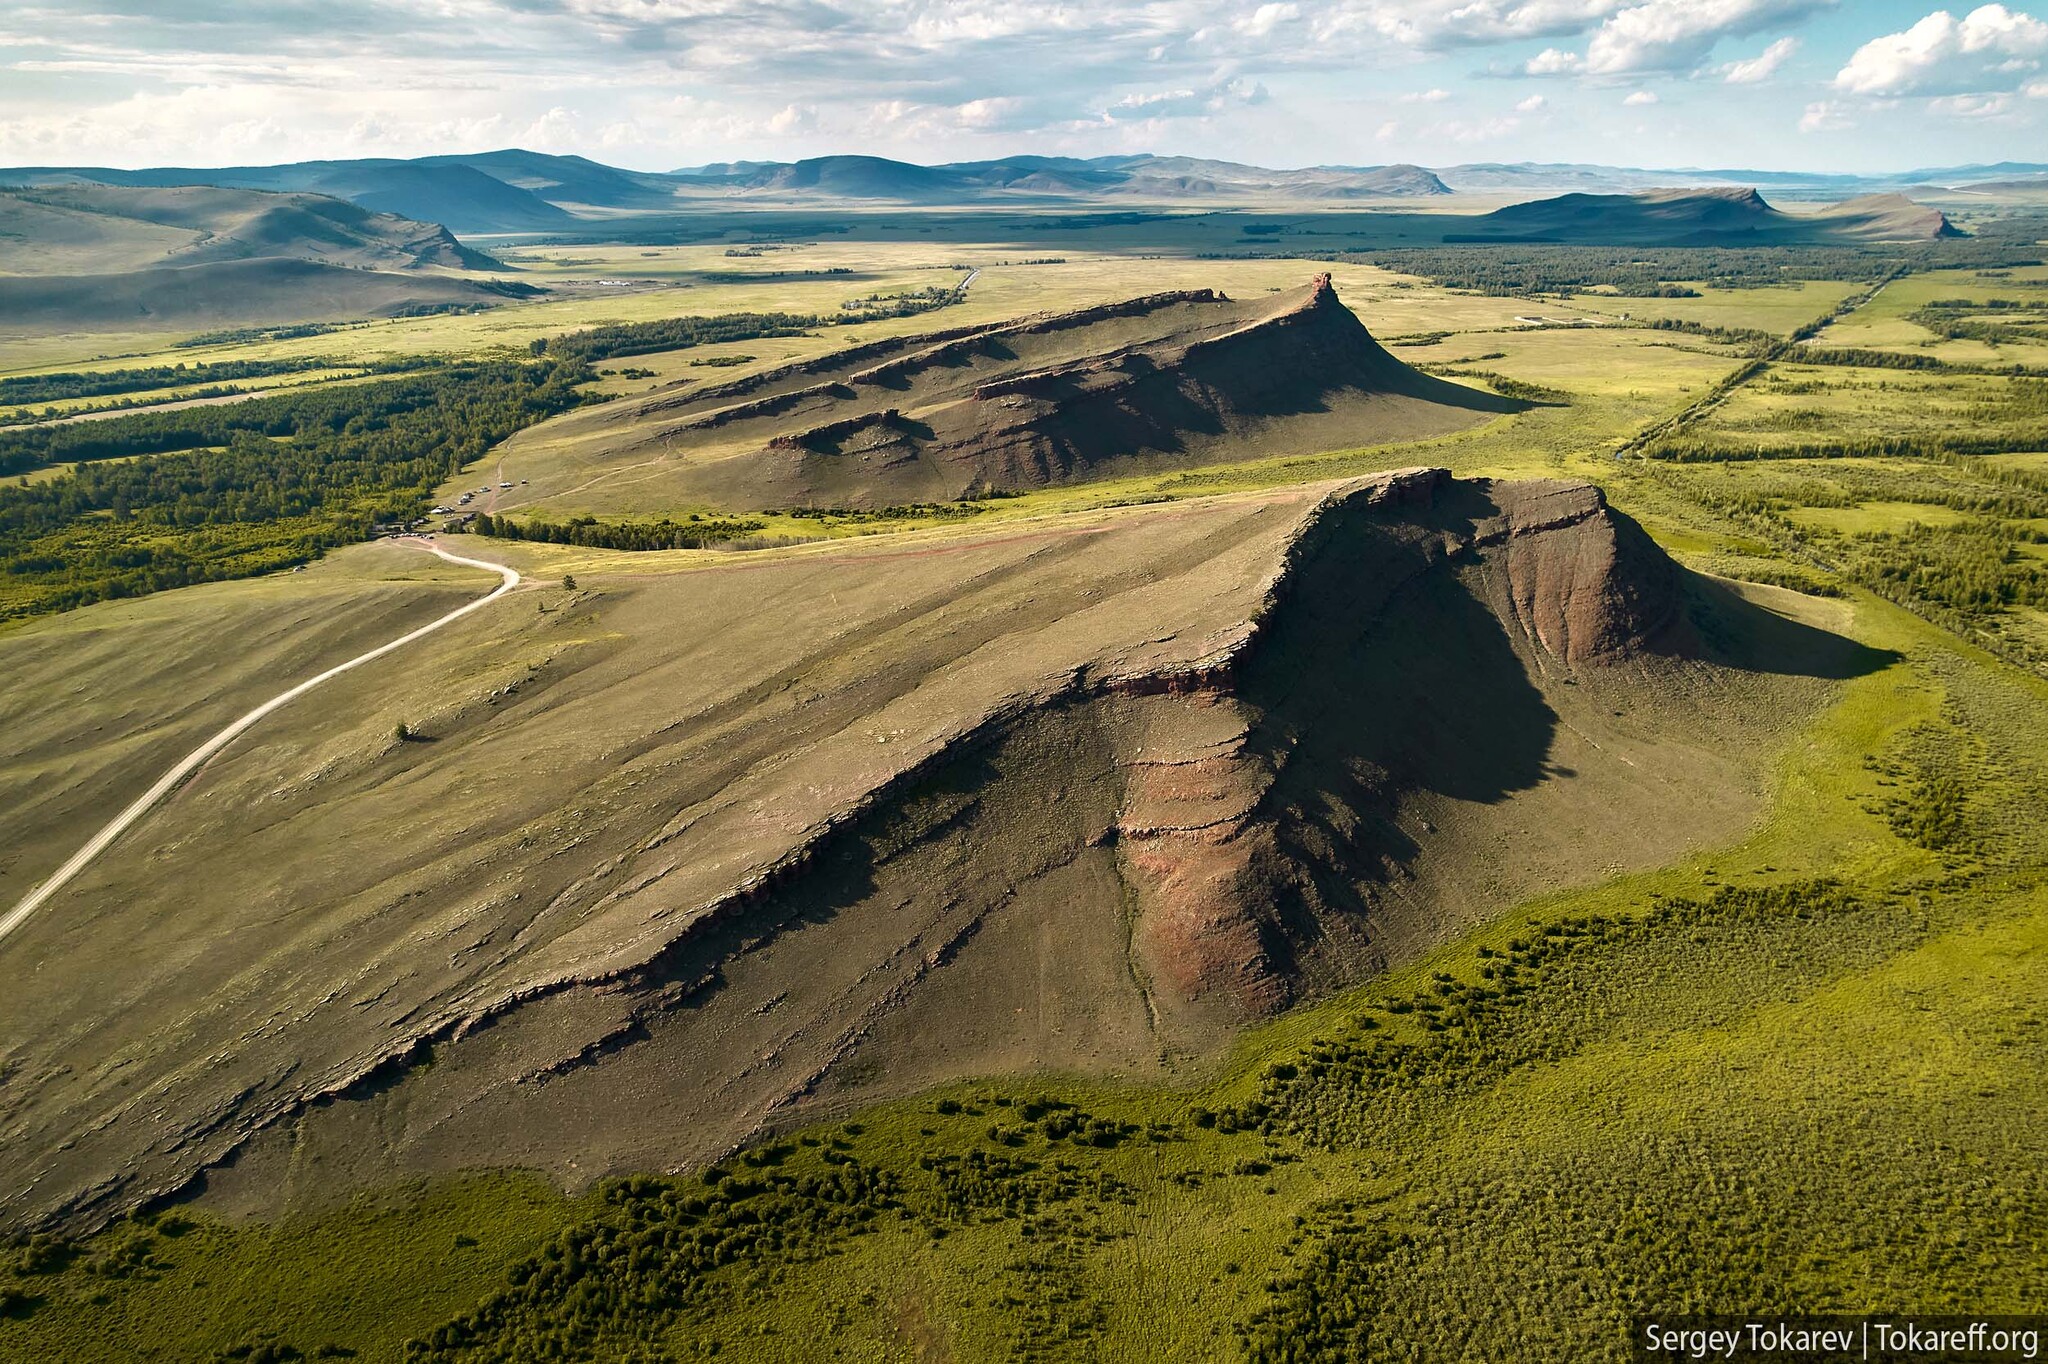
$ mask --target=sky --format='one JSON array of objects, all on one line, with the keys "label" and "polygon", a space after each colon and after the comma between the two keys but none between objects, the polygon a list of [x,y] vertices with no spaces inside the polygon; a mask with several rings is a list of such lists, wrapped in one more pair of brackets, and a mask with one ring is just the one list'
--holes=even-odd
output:
[{"label": "sky", "polygon": [[1635,166],[1881,172],[2008,159],[2048,161],[2048,18],[2002,4],[1937,9],[1924,0],[866,0],[116,0],[30,1],[0,11],[0,165],[220,166],[330,157],[407,156],[519,146],[643,169],[856,152],[930,163],[1026,153],[1081,156],[1146,152],[1216,157],[1272,165],[1573,161]]}]

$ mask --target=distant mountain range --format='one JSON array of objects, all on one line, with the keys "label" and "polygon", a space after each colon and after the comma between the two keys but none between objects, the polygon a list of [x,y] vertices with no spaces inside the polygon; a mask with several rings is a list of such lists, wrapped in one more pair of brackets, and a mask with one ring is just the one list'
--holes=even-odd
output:
[{"label": "distant mountain range", "polygon": [[943,203],[967,202],[995,195],[1075,199],[1113,198],[1147,200],[1258,198],[1324,201],[1444,195],[1452,192],[1435,174],[1414,165],[1274,170],[1221,161],[1144,155],[1086,159],[1027,156],[925,167],[867,156],[836,156],[789,163],[727,163],[672,171],[688,196],[719,190],[734,196],[772,195],[781,192],[816,192],[843,197]]},{"label": "distant mountain range", "polygon": [[1726,168],[1645,169],[1574,163],[1523,163],[1478,163],[1442,168],[1436,173],[1454,193],[1492,194],[1534,192],[1547,193],[1569,192],[1610,193],[1667,188],[1739,187],[1773,191],[1784,196],[1821,200],[1850,198],[1877,193],[1965,193],[1987,181],[2008,180],[2048,185],[2048,163],[2007,163],[1919,169],[1893,174],[1846,174]]},{"label": "distant mountain range", "polygon": [[270,166],[126,170],[88,167],[29,167],[0,171],[0,184],[45,186],[80,183],[138,187],[198,185],[322,194],[470,234],[542,233],[585,229],[592,220],[700,213],[711,209],[835,204],[970,205],[1206,204],[1309,203],[1327,206],[1472,194],[1529,198],[1564,192],[1612,194],[1655,188],[1756,187],[1797,198],[1840,200],[1876,193],[2026,195],[2048,186],[2048,164],[2010,162],[1867,176],[1706,169],[1654,170],[1565,163],[1479,163],[1432,169],[1406,164],[1277,170],[1215,160],[1145,155],[1081,158],[1025,156],[927,166],[869,156],[830,156],[791,162],[723,162],[659,173],[624,170],[583,158],[510,150],[423,158],[314,161]]}]

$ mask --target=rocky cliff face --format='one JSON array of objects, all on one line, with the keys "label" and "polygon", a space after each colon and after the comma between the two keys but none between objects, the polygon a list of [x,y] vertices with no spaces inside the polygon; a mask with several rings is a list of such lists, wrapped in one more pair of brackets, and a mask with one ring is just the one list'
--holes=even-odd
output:
[{"label": "rocky cliff face", "polygon": [[[1721,673],[1688,654],[1677,570],[1587,485],[1466,481],[1418,468],[1317,489],[1131,510],[1110,523],[1010,530],[909,552],[872,545],[598,586],[588,603],[438,642],[365,697],[361,724],[235,751],[159,814],[153,830],[78,884],[88,936],[53,914],[12,937],[0,1129],[9,1141],[8,1223],[88,1222],[207,1174],[216,1198],[260,1203],[396,1175],[516,1162],[580,1182],[609,1170],[686,1164],[793,1115],[968,1074],[1045,1067],[1139,1075],[1221,1045],[1236,1026],[1345,983],[1537,890],[1671,857],[1748,819],[1754,789],[1727,727],[1777,724],[1791,692],[1693,694]],[[437,713],[505,649],[520,684]],[[431,725],[439,742],[387,752],[391,723],[371,696]],[[148,988],[74,988],[147,977]]]},{"label": "rocky cliff face", "polygon": [[[1391,474],[1331,497],[1293,545],[1268,612],[1227,671],[1196,690],[1172,691],[1132,716],[1125,799],[1112,831],[1138,908],[1134,939],[1172,1007],[1222,1003],[1241,1017],[1269,1014],[1320,982],[1351,978],[1375,959],[1372,909],[1384,885],[1403,876],[1400,846],[1381,829],[1423,773],[1401,770],[1393,737],[1424,718],[1415,712],[1377,711],[1365,680],[1400,662],[1383,656],[1446,645],[1407,637],[1385,617],[1439,575],[1463,580],[1535,668],[1607,668],[1644,655],[1677,618],[1679,598],[1675,567],[1633,523],[1611,512],[1597,488],[1576,483],[1456,483],[1441,469]],[[1461,671],[1473,704],[1487,704],[1497,658],[1412,659]]]}]

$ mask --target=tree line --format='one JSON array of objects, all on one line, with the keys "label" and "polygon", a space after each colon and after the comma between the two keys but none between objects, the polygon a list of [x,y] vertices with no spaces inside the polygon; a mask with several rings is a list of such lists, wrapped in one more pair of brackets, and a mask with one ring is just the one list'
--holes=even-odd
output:
[{"label": "tree line", "polygon": [[[507,361],[477,361],[447,365],[386,381],[362,384],[310,386],[233,404],[147,411],[91,422],[46,425],[0,431],[0,475],[18,474],[61,463],[79,463],[224,446],[243,436],[299,441],[373,433],[397,423],[411,431],[444,418],[456,422],[449,435],[459,444],[467,440],[464,424],[502,399],[511,375],[534,373],[533,367]],[[544,366],[550,377],[535,387],[581,382],[590,375],[580,366],[551,361]]]},{"label": "tree line", "polygon": [[586,369],[556,360],[463,363],[389,383],[340,387],[217,408],[135,416],[39,432],[8,432],[0,441],[44,434],[65,436],[64,453],[92,450],[93,458],[58,478],[0,488],[0,618],[68,609],[88,602],[275,570],[310,559],[324,549],[364,538],[381,522],[410,520],[427,510],[435,489],[512,432],[579,402],[576,385],[591,376]]},{"label": "tree line", "polygon": [[468,527],[473,533],[497,538],[629,551],[700,549],[730,542],[764,529],[764,523],[750,519],[692,519],[681,523],[668,518],[653,522],[604,522],[585,514],[560,523],[539,519],[520,522],[507,517],[479,514]]},{"label": "tree line", "polygon": [[1876,282],[1900,270],[2038,265],[2043,255],[2037,242],[1983,237],[1936,242],[1858,246],[1625,247],[1567,244],[1476,244],[1373,248],[1306,254],[1305,258],[1374,265],[1427,279],[1442,286],[1497,296],[1568,296],[1600,288],[1626,297],[1681,297],[1695,295],[1694,284],[1726,289],[1771,287],[1809,280]]},{"label": "tree line", "polygon": [[339,362],[317,357],[303,357],[288,359],[258,359],[187,363],[86,372],[59,372],[0,377],[0,405],[28,405],[83,398],[116,395],[201,383],[210,384],[284,375],[333,366]]}]

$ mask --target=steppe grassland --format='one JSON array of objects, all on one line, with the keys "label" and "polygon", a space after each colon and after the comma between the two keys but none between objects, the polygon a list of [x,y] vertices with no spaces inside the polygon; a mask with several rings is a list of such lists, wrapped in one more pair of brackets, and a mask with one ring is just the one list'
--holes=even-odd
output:
[{"label": "steppe grassland", "polygon": [[[1838,510],[1870,480],[1927,477],[1930,497],[1954,494],[1923,461],[1833,460],[1670,468],[1611,457],[1633,430],[1704,393],[1740,361],[1692,337],[1634,330],[1501,330],[1526,302],[1444,296],[1465,326],[1387,326],[1347,291],[1375,332],[1472,331],[1398,355],[1564,388],[1573,398],[1450,439],[1047,492],[997,503],[968,525],[934,521],[917,536],[967,534],[994,519],[1114,510],[1114,501],[1210,495],[1408,463],[1442,462],[1469,473],[1592,475],[1682,556],[1826,576],[1838,599],[1745,589],[1772,609],[1849,633],[1894,660],[1845,683],[1837,705],[1783,754],[1772,814],[1749,839],[1677,867],[1527,906],[1390,976],[1249,1035],[1223,1071],[1184,1091],[1132,1091],[1056,1080],[973,1086],[871,1111],[775,1145],[777,1170],[828,1172],[827,1154],[925,1181],[921,1159],[983,1154],[1075,1165],[1084,1189],[1028,1217],[990,1208],[899,1222],[810,1251],[746,1256],[705,1275],[706,1295],[650,1329],[685,1357],[716,1340],[723,1358],[783,1359],[827,1340],[846,1358],[989,1357],[1090,1348],[1107,1357],[1234,1358],[1256,1313],[1300,1333],[1363,1310],[1389,1335],[1445,1323],[1480,1350],[1618,1358],[1629,1312],[1689,1292],[1814,1307],[2038,1308],[2010,1268],[2047,1203],[2028,1154],[2048,963],[2038,878],[2048,689],[1848,584],[1751,506]],[[146,1342],[194,1359],[270,1336],[309,1353],[331,1340],[378,1359],[465,1310],[569,1222],[606,1215],[596,1200],[567,1201],[512,1175],[413,1190],[274,1228],[233,1228],[202,1215],[116,1228],[60,1273],[16,1281],[46,1300],[25,1318],[0,1321],[0,1355],[129,1359]],[[1681,907],[1669,933],[1577,936],[1590,967],[1533,992],[1507,1027],[1440,1062],[1440,1102],[1362,1109],[1343,1130],[1286,1128],[1319,1116],[1275,1067],[1302,1074],[1360,1036],[1357,1019],[1402,1046],[1433,1045],[1410,1001],[1482,984],[1504,954],[1566,922],[1634,922],[1664,906],[1815,876],[1848,882],[1855,904],[1743,922]],[[1018,1106],[1041,1095],[1165,1136],[1098,1147],[1048,1143]],[[709,557],[501,546],[523,563],[593,574],[689,567]],[[1272,1094],[1284,1122],[1273,1134],[1221,1131],[1195,1116]],[[1965,784],[1956,839],[1910,836],[1947,781]],[[1844,388],[1843,415],[1884,393],[1909,412],[1921,390]],[[1758,325],[1773,297],[1716,325]],[[192,592],[279,591],[277,578]],[[1578,1246],[1554,1236],[1558,1224],[1597,1232]],[[1546,1048],[1541,1065],[1518,1060],[1532,1037]]]},{"label": "steppe grassland", "polygon": [[[1513,321],[1514,300],[1457,297],[1378,269],[1283,261],[1151,259],[1087,249],[1064,251],[1040,243],[826,242],[730,258],[727,243],[662,249],[651,263],[638,249],[582,248],[539,251],[519,279],[559,289],[552,296],[478,312],[347,324],[315,335],[181,347],[179,336],[151,333],[0,339],[0,376],[51,372],[95,372],[174,364],[327,359],[343,366],[412,359],[525,353],[535,341],[599,325],[689,315],[774,312],[833,317],[856,298],[906,294],[962,282],[968,269],[981,269],[962,303],[935,313],[817,330],[806,336],[714,345],[605,363],[601,394],[639,393],[679,379],[714,382],[880,337],[1002,321],[1030,312],[1060,311],[1167,289],[1214,287],[1238,297],[1299,286],[1316,270],[1332,269],[1344,297],[1382,334]],[[345,372],[329,370],[235,384],[249,390],[332,381]],[[105,398],[0,408],[0,417],[91,407]],[[192,386],[179,384],[121,396],[129,404],[176,401]],[[737,366],[692,364],[697,361],[728,362],[735,357],[753,357]],[[617,272],[584,263],[596,252]],[[629,262],[658,267],[628,273]],[[600,285],[597,280],[629,280],[631,285]],[[1016,264],[1049,257],[1059,264]]]},{"label": "steppe grassland", "polygon": [[1821,317],[1865,286],[1850,281],[1792,281],[1781,287],[1724,289],[1699,282],[1677,282],[1700,292],[1697,298],[1642,298],[1618,296],[1595,291],[1575,296],[1568,305],[1590,315],[1619,320],[1669,319],[1731,329],[1752,328],[1783,335]]},{"label": "steppe grassland", "polygon": [[1856,347],[1922,354],[1954,364],[2048,366],[2048,342],[2028,340],[2001,341],[1995,344],[1978,339],[1942,337],[1909,316],[1937,302],[1969,300],[1982,305],[2000,298],[2025,305],[2020,315],[2031,318],[2037,327],[2048,314],[2048,265],[1989,271],[1959,269],[1929,271],[1894,281],[1864,307],[1823,329],[1810,343],[1819,346]]}]

